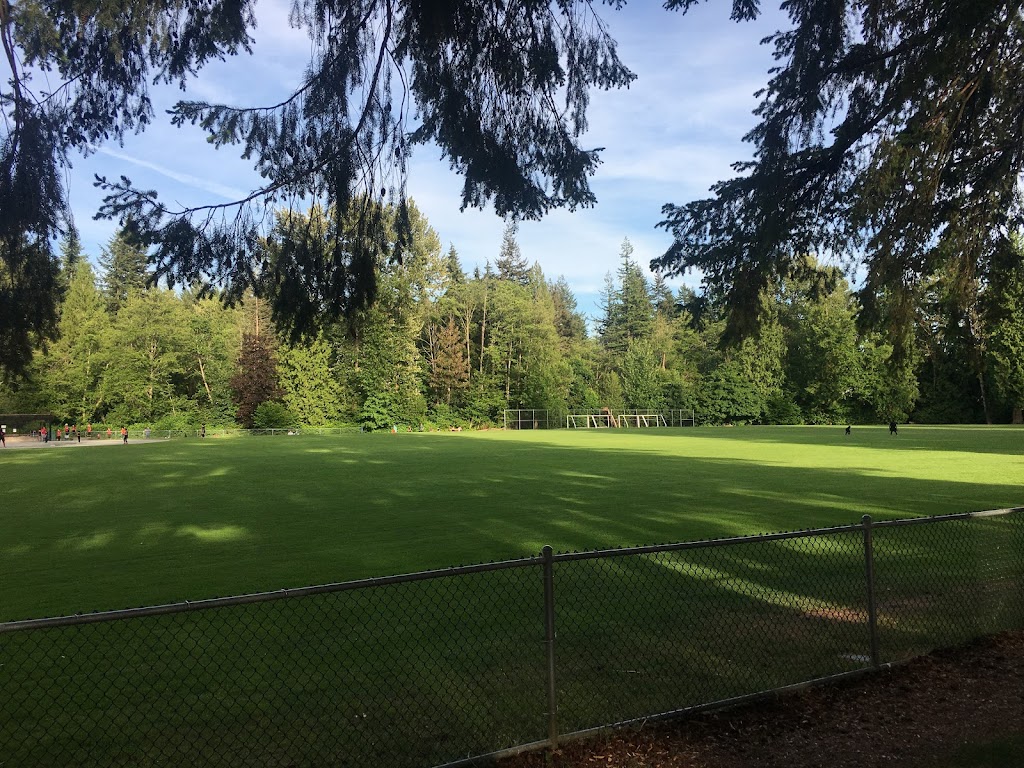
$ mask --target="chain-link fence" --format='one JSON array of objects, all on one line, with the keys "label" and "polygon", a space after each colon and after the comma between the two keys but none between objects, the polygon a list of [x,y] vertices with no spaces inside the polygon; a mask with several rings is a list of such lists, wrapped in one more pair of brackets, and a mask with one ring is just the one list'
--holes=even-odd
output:
[{"label": "chain-link fence", "polygon": [[0,766],[434,766],[547,745],[588,730],[746,697],[800,683],[846,676],[997,630],[1024,627],[1024,508],[862,525],[703,542],[593,552],[552,554],[499,563],[239,597],[70,617],[0,623]]}]

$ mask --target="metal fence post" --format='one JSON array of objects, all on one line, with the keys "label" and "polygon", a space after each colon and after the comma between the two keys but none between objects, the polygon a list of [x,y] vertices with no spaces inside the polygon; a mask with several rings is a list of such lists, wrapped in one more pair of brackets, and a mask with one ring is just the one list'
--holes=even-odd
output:
[{"label": "metal fence post", "polygon": [[555,606],[553,568],[553,549],[547,545],[542,548],[544,593],[545,623],[545,643],[547,668],[548,739],[552,749],[557,748],[558,742],[557,706],[555,655]]},{"label": "metal fence post", "polygon": [[870,655],[872,667],[880,666],[879,640],[877,622],[877,610],[875,592],[875,577],[872,527],[872,520],[870,515],[865,514],[862,518],[862,522],[864,529],[864,546],[866,569]]}]

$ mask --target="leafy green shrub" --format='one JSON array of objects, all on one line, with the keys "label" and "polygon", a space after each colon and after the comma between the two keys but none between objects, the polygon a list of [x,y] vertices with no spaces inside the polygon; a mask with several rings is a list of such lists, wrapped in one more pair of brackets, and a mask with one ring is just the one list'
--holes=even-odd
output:
[{"label": "leafy green shrub", "polygon": [[253,415],[253,427],[257,429],[269,429],[290,427],[295,424],[295,418],[285,405],[277,401],[266,401],[258,405]]}]

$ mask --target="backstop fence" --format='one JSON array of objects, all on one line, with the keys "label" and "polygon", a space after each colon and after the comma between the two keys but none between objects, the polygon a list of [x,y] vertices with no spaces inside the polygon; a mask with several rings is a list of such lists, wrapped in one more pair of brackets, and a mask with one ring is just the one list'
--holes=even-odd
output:
[{"label": "backstop fence", "polygon": [[0,623],[0,764],[4,766],[409,766],[468,765],[475,759],[548,746],[605,727],[739,701],[791,686],[851,676],[982,635],[1024,627],[1024,508],[890,521],[699,542],[556,554],[548,547],[537,557],[337,584],[86,615]]}]

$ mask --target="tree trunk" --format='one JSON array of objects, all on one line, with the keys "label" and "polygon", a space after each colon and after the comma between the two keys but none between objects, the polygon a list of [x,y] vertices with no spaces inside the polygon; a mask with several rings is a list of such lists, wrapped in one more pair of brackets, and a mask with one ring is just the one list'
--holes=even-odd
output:
[{"label": "tree trunk", "polygon": [[480,336],[480,352],[479,371],[481,375],[483,374],[485,342],[485,334],[487,315],[487,302],[488,294],[486,282],[484,283],[484,295],[482,316]]},{"label": "tree trunk", "polygon": [[203,384],[209,400],[210,404],[213,405],[212,393],[208,384],[203,363],[201,356],[197,352],[197,358]]},{"label": "tree trunk", "polygon": [[993,422],[989,407],[984,380],[984,373],[979,372],[977,376],[985,419],[986,424],[991,425]]}]

